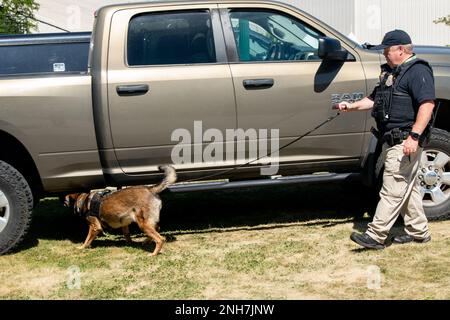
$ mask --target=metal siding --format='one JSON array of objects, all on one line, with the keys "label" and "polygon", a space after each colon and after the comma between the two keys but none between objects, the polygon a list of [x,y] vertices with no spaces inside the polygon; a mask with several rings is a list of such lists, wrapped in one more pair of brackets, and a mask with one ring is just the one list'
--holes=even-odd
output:
[{"label": "metal siding", "polygon": [[355,33],[359,43],[363,43],[367,42],[372,43],[379,43],[383,35],[382,27],[383,21],[387,17],[384,17],[382,12],[381,5],[382,0],[359,0],[355,2]]},{"label": "metal siding", "polygon": [[345,35],[350,35],[354,29],[354,0],[341,0],[337,1],[323,0],[280,0],[283,2],[291,4],[307,12],[330,25]]},{"label": "metal siding", "polygon": [[[450,0],[431,0],[427,1],[417,0],[334,0],[279,0],[279,1],[291,4],[317,17],[335,28],[344,34],[354,38],[359,42],[379,43],[385,32],[396,28],[403,29],[410,34],[415,44],[444,45],[450,44],[450,27],[441,24],[437,25],[432,22],[436,19],[450,14]],[[122,2],[137,2],[143,0],[85,0],[78,2],[71,0],[39,0],[41,7],[37,14],[38,18],[72,31],[88,31],[92,30],[93,15],[95,10],[104,5]],[[55,32],[59,30],[40,24],[39,32]]]},{"label": "metal siding", "polygon": [[450,27],[440,24],[436,25],[432,22],[440,17],[450,14],[450,0],[431,0],[427,1],[417,0],[399,0],[395,1],[389,0],[340,0],[336,1],[326,0],[284,0],[283,2],[290,3],[319,18],[347,35],[353,34],[358,42],[380,43],[385,32],[395,29],[403,29],[410,34],[414,43],[420,45],[450,45]]},{"label": "metal siding", "polygon": [[445,45],[450,44],[450,27],[432,22],[438,18],[450,14],[450,1],[446,0],[422,1],[414,1],[413,7],[410,0],[397,0],[394,4],[387,1],[382,1],[383,24],[382,29],[383,33],[395,29],[403,29],[411,35],[413,43],[418,44],[422,44]]},{"label": "metal siding", "polygon": [[[76,31],[91,31],[94,18],[94,12],[102,6],[120,3],[143,2],[143,0],[85,0],[81,1],[69,0],[39,0],[40,8],[36,15],[37,18],[73,32]],[[39,24],[39,32],[43,33],[48,32],[59,32],[59,30],[44,24]]]}]

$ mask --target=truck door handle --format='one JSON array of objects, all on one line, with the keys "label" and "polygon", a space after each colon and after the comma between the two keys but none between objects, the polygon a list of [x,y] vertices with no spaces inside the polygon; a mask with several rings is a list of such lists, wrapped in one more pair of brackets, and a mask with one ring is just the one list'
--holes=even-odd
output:
[{"label": "truck door handle", "polygon": [[146,94],[149,90],[149,86],[147,84],[144,84],[140,85],[129,85],[117,86],[116,90],[118,95],[121,96],[133,96],[142,95]]},{"label": "truck door handle", "polygon": [[274,80],[272,79],[250,79],[248,80],[244,80],[243,82],[243,86],[248,90],[253,90],[266,89],[271,88],[274,84]]}]

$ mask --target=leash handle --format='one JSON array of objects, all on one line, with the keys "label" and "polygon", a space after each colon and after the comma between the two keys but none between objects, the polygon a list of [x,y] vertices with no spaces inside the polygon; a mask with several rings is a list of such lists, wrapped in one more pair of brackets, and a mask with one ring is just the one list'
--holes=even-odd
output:
[{"label": "leash handle", "polygon": [[[263,158],[271,156],[273,153],[278,152],[300,140],[306,136],[319,129],[319,128],[332,121],[340,115],[339,111],[336,115],[329,117],[329,118],[318,125],[313,129],[302,135],[298,137],[294,140],[285,145],[277,150],[273,151],[268,154],[255,159],[248,162],[244,164],[237,166],[225,171],[223,171],[213,174],[198,178],[186,180],[187,181],[180,181],[183,182],[191,182],[205,179],[214,177],[232,172],[238,169],[248,165]],[[333,105],[332,109],[335,109],[333,108],[337,105]]]}]

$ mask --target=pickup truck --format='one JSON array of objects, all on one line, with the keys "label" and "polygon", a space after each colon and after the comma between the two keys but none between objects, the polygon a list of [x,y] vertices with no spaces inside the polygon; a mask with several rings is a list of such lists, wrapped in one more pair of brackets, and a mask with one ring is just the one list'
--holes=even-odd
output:
[{"label": "pickup truck", "polygon": [[[0,37],[0,253],[7,253],[22,240],[29,226],[33,208],[41,198],[82,190],[154,183],[160,179],[159,165],[170,163],[176,168],[180,183],[192,178],[198,181],[173,185],[170,190],[181,192],[199,190],[310,182],[332,183],[355,178],[374,186],[382,174],[377,166],[379,147],[370,130],[374,123],[369,111],[342,115],[278,152],[278,172],[270,177],[261,175],[261,169],[268,166],[263,160],[231,170],[252,159],[238,153],[238,144],[251,142],[266,143],[272,139],[265,136],[223,136],[214,143],[222,145],[220,157],[212,159],[202,156],[210,141],[174,140],[173,134],[178,128],[192,133],[196,124],[219,133],[231,129],[278,130],[279,147],[286,145],[336,113],[331,106],[340,101],[358,100],[369,94],[377,83],[384,58],[380,52],[368,50],[368,46],[355,43],[328,25],[292,6],[272,1],[232,0],[228,1],[170,1],[106,6],[96,11],[93,33],[43,34]],[[414,51],[432,64],[439,107],[431,140],[424,155],[418,177],[422,186],[424,207],[429,218],[442,218],[450,212],[450,48],[417,46]],[[191,161],[173,162],[173,149],[182,144]]]}]

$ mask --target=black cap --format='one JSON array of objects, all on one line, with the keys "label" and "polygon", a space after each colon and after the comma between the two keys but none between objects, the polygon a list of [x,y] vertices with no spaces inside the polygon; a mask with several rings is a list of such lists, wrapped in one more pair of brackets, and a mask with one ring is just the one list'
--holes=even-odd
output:
[{"label": "black cap", "polygon": [[404,45],[411,44],[412,42],[410,37],[405,31],[401,30],[394,30],[385,34],[381,44],[370,48],[372,50],[378,50],[397,45]]}]

